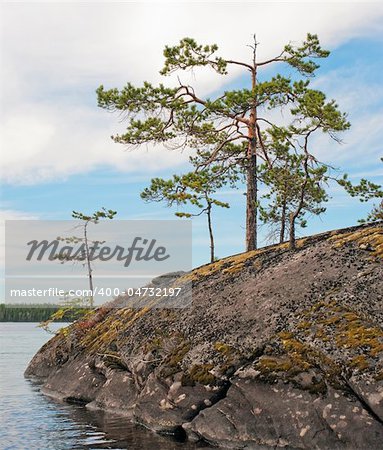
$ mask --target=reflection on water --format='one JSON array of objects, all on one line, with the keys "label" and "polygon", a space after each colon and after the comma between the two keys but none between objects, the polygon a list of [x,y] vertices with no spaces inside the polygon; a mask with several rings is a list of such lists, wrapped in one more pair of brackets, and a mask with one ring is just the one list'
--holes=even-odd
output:
[{"label": "reflection on water", "polygon": [[0,415],[1,419],[0,448],[6,450],[50,450],[79,449],[124,449],[145,450],[150,449],[165,450],[198,448],[195,444],[177,442],[169,438],[157,435],[143,428],[132,424],[123,418],[100,412],[89,411],[80,406],[59,403],[40,394],[38,385],[24,379],[23,373],[32,356],[49,337],[47,333],[31,323],[0,323]]}]

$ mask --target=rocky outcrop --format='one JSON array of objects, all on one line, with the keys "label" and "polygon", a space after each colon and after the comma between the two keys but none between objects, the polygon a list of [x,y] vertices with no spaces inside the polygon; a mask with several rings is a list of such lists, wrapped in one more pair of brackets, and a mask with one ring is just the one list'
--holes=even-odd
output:
[{"label": "rocky outcrop", "polygon": [[[383,441],[383,225],[375,224],[323,234],[300,240],[294,253],[284,244],[234,256],[197,269],[187,274],[172,274],[170,283],[193,283],[193,300],[188,308],[155,308],[154,304],[141,307],[137,299],[134,308],[125,306],[123,297],[97,310],[62,331],[39,351],[26,370],[26,376],[44,380],[43,392],[64,400],[120,413],[158,432],[183,434],[191,440],[200,440],[220,447],[264,449],[281,447],[288,449],[379,449]],[[155,286],[170,282],[168,277],[152,281]]]}]

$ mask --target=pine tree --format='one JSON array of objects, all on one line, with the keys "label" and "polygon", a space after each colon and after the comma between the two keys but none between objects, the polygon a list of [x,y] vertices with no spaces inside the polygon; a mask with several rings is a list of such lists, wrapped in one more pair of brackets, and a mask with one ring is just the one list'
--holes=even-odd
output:
[{"label": "pine tree", "polygon": [[[300,46],[286,45],[278,55],[268,60],[257,61],[257,44],[255,37],[249,62],[217,56],[218,45],[199,45],[193,38],[183,38],[177,46],[166,46],[164,51],[165,63],[160,73],[165,76],[177,71],[188,70],[197,67],[209,67],[219,75],[226,76],[230,67],[241,67],[249,76],[249,88],[227,91],[213,99],[199,95],[194,88],[179,81],[178,87],[165,87],[164,83],[156,87],[146,81],[141,88],[128,83],[120,90],[113,88],[106,91],[102,85],[97,89],[98,105],[106,110],[120,112],[128,121],[127,128],[123,134],[112,136],[115,142],[131,146],[139,146],[148,142],[181,148],[208,149],[209,157],[205,162],[205,166],[220,164],[232,165],[239,164],[246,170],[246,250],[253,250],[257,247],[258,183],[259,178],[258,167],[260,162],[270,165],[270,157],[263,139],[263,132],[266,128],[275,126],[268,113],[271,109],[295,106],[300,108],[302,99],[319,92],[309,89],[309,79],[292,82],[291,78],[277,75],[266,81],[259,81],[259,70],[277,63],[285,64],[295,69],[305,78],[313,76],[318,66],[314,59],[327,57],[329,52],[322,49],[316,35],[308,34],[306,40]],[[320,110],[310,109],[308,104],[305,112],[308,118],[320,116],[332,102],[322,104]]]},{"label": "pine tree", "polygon": [[[338,180],[338,184],[342,186],[350,196],[354,197],[358,197],[361,202],[367,202],[372,199],[383,199],[383,192],[382,186],[372,182],[364,178],[362,178],[358,184],[354,184],[348,179],[348,175],[345,173],[342,179]],[[383,200],[381,200],[378,204],[373,207],[371,211],[367,216],[367,217],[359,220],[360,223],[365,223],[383,220]],[[383,158],[380,158],[381,162],[383,162]]]},{"label": "pine tree", "polygon": [[[219,189],[228,184],[233,188],[240,177],[236,169],[222,170],[222,166],[209,166],[199,171],[193,171],[183,175],[174,175],[171,179],[165,180],[161,178],[155,178],[151,180],[151,185],[141,193],[141,197],[147,201],[164,201],[170,207],[175,206],[180,207],[189,206],[189,211],[176,211],[175,216],[188,218],[199,216],[206,213],[210,244],[210,261],[214,263],[215,257],[215,246],[212,219],[212,211],[214,206],[225,208],[231,207],[227,202],[222,202],[213,196]],[[190,158],[193,166],[197,168],[203,156],[200,152],[200,158]]]},{"label": "pine tree", "polygon": [[100,219],[113,219],[117,212],[112,210],[107,210],[106,208],[102,208],[91,215],[86,215],[80,212],[72,211],[72,218],[77,219],[81,221],[80,226],[82,229],[82,236],[58,237],[57,239],[71,245],[81,244],[81,250],[78,254],[78,256],[73,256],[69,255],[64,252],[61,252],[55,257],[63,263],[68,262],[80,262],[86,266],[88,275],[90,294],[90,307],[93,308],[93,294],[94,290],[93,283],[93,270],[91,262],[91,253],[96,249],[98,244],[103,243],[99,241],[89,239],[88,234],[88,227],[90,223],[97,224]]}]

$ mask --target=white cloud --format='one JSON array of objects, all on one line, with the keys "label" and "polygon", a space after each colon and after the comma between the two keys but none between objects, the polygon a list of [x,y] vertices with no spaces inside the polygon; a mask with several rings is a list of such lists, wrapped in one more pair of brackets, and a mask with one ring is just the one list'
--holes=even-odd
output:
[{"label": "white cloud", "polygon": [[16,210],[8,209],[3,209],[1,210],[0,211],[0,225],[4,226],[5,221],[8,220],[33,220],[38,219],[38,215]]},{"label": "white cloud", "polygon": [[344,67],[330,72],[314,81],[313,86],[326,92],[328,98],[335,98],[341,110],[347,113],[351,126],[350,130],[343,133],[339,133],[339,137],[342,141],[341,145],[322,135],[315,140],[316,152],[320,159],[329,164],[341,168],[353,171],[362,170],[370,176],[383,176],[380,160],[383,154],[382,138],[383,108],[383,88],[379,80],[373,82],[367,80],[367,72],[377,72],[373,60],[369,66],[361,67],[357,70],[353,67]]},{"label": "white cloud", "polygon": [[176,151],[163,150],[161,146],[140,149],[140,151],[124,151],[122,146],[118,146],[112,142],[109,136],[115,132],[112,117],[106,117],[102,112],[85,106],[76,108],[62,107],[60,111],[55,108],[31,104],[26,107],[24,111],[17,111],[5,121],[1,134],[3,143],[7,150],[4,154],[2,176],[3,180],[10,183],[25,184],[35,183],[64,178],[70,174],[84,173],[103,166],[111,166],[118,170],[129,173],[133,172],[150,173],[171,167],[175,167],[185,162],[187,158],[186,151],[183,155]]},{"label": "white cloud", "polygon": [[[94,90],[101,82],[106,86],[121,86],[128,80],[138,83],[146,79],[153,82],[159,82],[158,70],[162,67],[162,50],[165,44],[173,44],[188,34],[202,42],[218,42],[223,56],[234,55],[239,58],[249,58],[249,50],[246,45],[255,31],[260,42],[259,58],[267,58],[275,54],[288,40],[297,41],[303,39],[307,31],[318,33],[324,46],[333,48],[352,38],[365,35],[375,35],[382,30],[383,6],[378,3],[262,3],[258,2],[208,3],[60,3],[14,3],[2,4],[1,52],[3,69],[1,78],[2,126],[1,141],[5,155],[3,159],[3,177],[9,183],[36,183],[85,172],[101,166],[109,166],[125,172],[144,173],[175,167],[185,161],[186,155],[159,149],[148,149],[147,153],[143,151],[123,152],[121,147],[111,142],[109,136],[122,127],[117,118],[97,109]],[[194,81],[205,94],[222,86],[226,79],[205,71],[203,77],[198,76]],[[231,73],[231,79],[238,75],[238,69]],[[192,74],[181,74],[187,79]]]}]

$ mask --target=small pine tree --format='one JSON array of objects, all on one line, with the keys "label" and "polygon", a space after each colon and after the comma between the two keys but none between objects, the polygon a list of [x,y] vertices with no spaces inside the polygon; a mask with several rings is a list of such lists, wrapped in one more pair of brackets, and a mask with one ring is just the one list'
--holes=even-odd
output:
[{"label": "small pine tree", "polygon": [[[175,175],[170,179],[166,180],[159,178],[152,179],[150,187],[146,188],[141,194],[142,198],[147,201],[165,201],[169,207],[176,205],[177,207],[188,205],[193,209],[197,209],[197,212],[187,211],[189,212],[178,211],[174,214],[178,217],[185,217],[187,218],[199,216],[206,213],[210,244],[210,261],[215,262],[215,246],[212,219],[212,214],[213,206],[225,208],[229,208],[229,204],[218,200],[213,195],[226,184],[233,186],[238,177],[237,173],[234,170],[222,172],[221,167],[217,166],[214,166],[198,171],[191,172],[181,176]],[[198,159],[191,158],[193,164],[198,167]]]},{"label": "small pine tree", "polygon": [[82,243],[81,251],[75,254],[79,256],[73,256],[63,253],[56,255],[56,259],[60,260],[61,263],[70,262],[82,262],[87,268],[89,282],[89,286],[91,294],[90,299],[90,306],[93,307],[93,292],[94,292],[92,271],[93,272],[91,261],[91,254],[95,249],[97,245],[103,242],[88,239],[88,225],[91,223],[97,224],[102,219],[113,219],[117,212],[112,210],[107,210],[104,207],[90,215],[86,215],[80,212],[72,211],[72,218],[80,220],[81,222],[79,226],[82,230],[82,237],[75,236],[67,237],[58,237],[57,239],[69,244],[75,245],[76,244]]},{"label": "small pine tree", "polygon": [[[362,178],[358,184],[353,184],[348,178],[347,174],[345,174],[342,179],[338,180],[338,184],[342,186],[346,191],[349,194],[353,197],[358,197],[361,202],[368,202],[369,200],[383,198],[383,191],[382,186],[372,182],[364,178]],[[370,222],[383,220],[383,199],[376,205],[375,205],[367,217],[359,220],[360,223],[366,223]],[[383,162],[383,158],[380,158],[381,162]]]}]

